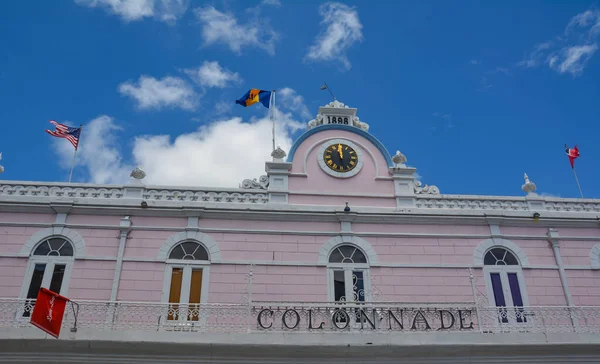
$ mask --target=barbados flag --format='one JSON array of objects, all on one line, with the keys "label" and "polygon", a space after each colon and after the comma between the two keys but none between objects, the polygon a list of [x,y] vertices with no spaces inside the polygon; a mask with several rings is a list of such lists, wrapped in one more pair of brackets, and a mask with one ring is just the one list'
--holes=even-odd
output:
[{"label": "barbados flag", "polygon": [[236,101],[236,104],[240,104],[244,107],[250,106],[254,104],[259,102],[263,104],[268,109],[270,105],[271,91],[268,91],[256,89],[250,89],[246,94]]}]

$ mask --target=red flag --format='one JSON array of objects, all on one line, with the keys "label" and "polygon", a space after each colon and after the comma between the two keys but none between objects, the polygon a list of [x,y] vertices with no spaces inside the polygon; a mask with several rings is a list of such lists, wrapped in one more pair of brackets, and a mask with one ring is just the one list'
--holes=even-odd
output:
[{"label": "red flag", "polygon": [[42,287],[39,291],[31,316],[30,323],[56,338],[60,337],[59,336],[63,319],[66,305],[69,299],[47,289]]},{"label": "red flag", "polygon": [[565,149],[566,153],[569,158],[570,163],[572,168],[574,168],[574,163],[575,159],[579,157],[580,155],[577,145],[576,144],[573,148],[569,148],[565,143]]}]

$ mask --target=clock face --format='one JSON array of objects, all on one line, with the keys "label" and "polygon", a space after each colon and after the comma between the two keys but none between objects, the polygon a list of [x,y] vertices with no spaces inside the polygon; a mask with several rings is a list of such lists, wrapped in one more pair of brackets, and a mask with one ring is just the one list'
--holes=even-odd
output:
[{"label": "clock face", "polygon": [[359,163],[357,152],[349,145],[342,143],[336,143],[328,146],[323,153],[323,160],[328,168],[336,172],[344,173],[352,171]]}]

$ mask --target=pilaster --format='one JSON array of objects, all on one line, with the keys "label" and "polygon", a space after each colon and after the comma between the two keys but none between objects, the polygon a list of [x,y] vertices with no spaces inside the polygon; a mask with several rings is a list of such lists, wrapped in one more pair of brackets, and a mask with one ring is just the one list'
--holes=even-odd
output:
[{"label": "pilaster", "polygon": [[66,222],[67,216],[73,206],[72,203],[51,203],[51,208],[56,212],[56,216],[55,221],[53,224],[54,227],[64,227],[66,226]]},{"label": "pilaster", "polygon": [[340,222],[340,231],[342,235],[347,234],[352,232],[352,223],[356,218],[358,213],[354,212],[336,212],[336,215]]},{"label": "pilaster", "polygon": [[559,268],[559,274],[565,297],[568,306],[573,306],[572,299],[562,259],[559,246],[560,238],[558,231],[550,228],[547,233],[549,244],[553,251],[557,265]]},{"label": "pilaster", "polygon": [[416,168],[407,167],[401,164],[400,166],[390,167],[389,172],[391,173],[394,184],[395,196],[397,203],[397,208],[401,209],[402,208],[413,207],[416,205],[415,184],[415,176]]},{"label": "pilaster", "polygon": [[116,301],[122,268],[124,253],[126,242],[129,236],[129,233],[131,230],[132,223],[129,216],[124,216],[120,221],[119,229],[120,233],[119,239],[120,239],[115,271],[111,293],[110,301],[112,302]]},{"label": "pilaster", "polygon": [[267,189],[269,196],[269,201],[272,203],[279,203],[288,204],[288,183],[290,171],[292,166],[292,162],[283,162],[283,159],[265,163],[265,170],[267,174],[269,182]]},{"label": "pilaster", "polygon": [[143,193],[145,189],[145,185],[138,179],[133,179],[131,183],[127,185],[124,186],[123,190],[124,192],[123,197],[124,199],[137,200],[142,200],[143,196]]},{"label": "pilaster", "polygon": [[199,220],[202,216],[204,213],[204,208],[195,209],[193,208],[184,208],[183,210],[185,215],[187,216],[187,225],[185,229],[187,231],[192,231],[196,232],[199,231]]},{"label": "pilaster", "polygon": [[490,228],[490,235],[492,239],[496,239],[501,238],[502,235],[500,230],[500,226],[505,218],[502,216],[487,216],[486,214],[486,220]]}]

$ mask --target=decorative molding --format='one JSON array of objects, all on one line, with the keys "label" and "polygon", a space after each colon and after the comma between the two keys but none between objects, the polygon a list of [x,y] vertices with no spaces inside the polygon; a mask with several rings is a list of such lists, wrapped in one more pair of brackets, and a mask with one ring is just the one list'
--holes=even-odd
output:
[{"label": "decorative molding", "polygon": [[169,190],[165,189],[161,190],[153,189],[146,189],[143,194],[144,199],[153,201],[170,200],[192,202],[230,203],[266,204],[269,201],[268,194],[252,192],[246,190],[242,190],[239,192],[224,192],[211,191],[209,192],[193,190]]},{"label": "decorative molding", "polygon": [[322,246],[319,252],[318,259],[318,265],[327,265],[329,260],[329,256],[335,248],[341,245],[353,245],[361,249],[367,258],[368,264],[372,266],[376,266],[380,264],[376,253],[373,247],[365,240],[356,236],[343,235],[341,236],[337,236],[331,239]]},{"label": "decorative molding", "polygon": [[311,136],[322,131],[331,130],[344,130],[358,135],[370,141],[380,152],[388,164],[388,168],[394,166],[389,153],[382,143],[372,135],[361,129],[349,125],[331,124],[325,124],[308,130],[297,138],[290,150],[287,159],[288,162],[292,162],[298,147],[307,139]]},{"label": "decorative molding", "polygon": [[[1,181],[0,186],[3,212],[21,212],[20,208],[28,212],[51,213],[61,212],[78,213],[82,207],[87,209],[86,213],[104,213],[108,209],[120,210],[122,205],[139,208],[139,203],[125,197],[126,191],[132,185],[105,185],[10,181]],[[517,212],[528,214],[535,212],[542,213],[537,226],[544,226],[544,220],[550,218],[557,219],[567,216],[571,218],[585,217],[589,218],[592,212],[595,219],[595,227],[599,226],[597,216],[600,211],[600,199],[571,199],[547,197],[538,197],[535,201],[540,202],[535,209],[530,205],[531,199],[526,197],[500,196],[446,195],[428,195],[418,194],[415,200],[416,205],[410,212],[426,214],[430,210],[453,210],[453,216],[477,212],[500,214],[506,217]],[[158,208],[180,208],[183,201],[186,208],[209,208],[211,204],[219,208],[237,209],[237,203],[262,209],[269,201],[269,194],[262,190],[208,188],[182,188],[166,186],[161,187],[140,185],[134,187],[141,191],[140,195],[150,206],[141,213],[150,216],[172,216],[177,212],[164,211],[152,211]],[[296,206],[295,211],[324,211],[331,208],[326,206]],[[369,208],[369,212],[376,212],[399,215],[397,211],[381,208]],[[328,128],[336,130],[348,130],[342,125],[327,125],[318,128]],[[281,211],[274,209],[265,214],[277,214]],[[547,213],[568,213],[569,215],[551,215]],[[567,224],[578,224],[571,219]],[[294,157],[291,152],[288,159]],[[558,220],[552,224],[562,223]],[[371,197],[368,193],[363,196]]]},{"label": "decorative molding", "polygon": [[[591,268],[594,269],[600,269],[600,243],[594,246],[591,250],[590,254],[591,262]],[[569,267],[565,267],[566,270]]]},{"label": "decorative molding", "polygon": [[269,184],[269,179],[267,175],[263,175],[261,176],[260,176],[258,182],[256,178],[252,179],[244,179],[240,185],[240,188],[245,189],[260,189],[265,190],[268,188]]},{"label": "decorative molding", "polygon": [[[504,199],[498,199],[482,197],[472,197],[468,196],[462,197],[456,197],[445,195],[436,198],[430,197],[418,197],[416,201],[416,207],[424,209],[439,209],[462,210],[499,210],[522,211],[529,211],[529,206],[524,198]],[[600,203],[599,205],[599,212],[600,210]]]},{"label": "decorative molding", "polygon": [[486,240],[482,242],[475,248],[474,253],[474,267],[484,267],[484,257],[488,250],[495,247],[502,247],[508,250],[514,254],[519,260],[521,268],[531,268],[528,258],[519,246],[512,241],[500,238],[492,238]]},{"label": "decorative molding", "polygon": [[[126,187],[114,185],[97,186],[82,184],[75,186],[57,183],[48,184],[38,183],[1,183],[0,188],[0,196],[29,197],[54,197],[58,203],[64,198],[83,199],[120,200],[124,199]],[[143,190],[142,197],[148,201],[175,201],[221,203],[236,203],[263,204],[268,202],[268,195],[264,193],[258,193],[241,189],[237,191],[233,190],[211,189],[206,190],[198,189],[181,189],[165,187],[157,189],[140,185]]]},{"label": "decorative molding", "polygon": [[422,182],[418,180],[414,182],[414,193],[417,194],[422,194],[437,195],[441,194],[438,187],[434,185],[430,186],[426,184],[423,188],[422,186],[421,188]]},{"label": "decorative molding", "polygon": [[55,226],[55,227],[39,230],[30,237],[21,249],[20,256],[30,256],[37,244],[47,239],[54,237],[60,237],[65,239],[73,245],[75,258],[79,258],[85,255],[85,245],[84,240],[80,234],[76,231],[62,226]]},{"label": "decorative molding", "polygon": [[[547,198],[545,201],[545,207],[547,211],[573,212],[600,212],[600,201],[596,200],[576,202],[572,201],[549,201]],[[573,199],[576,200],[581,200],[577,199]]]},{"label": "decorative molding", "polygon": [[186,241],[194,241],[199,243],[205,247],[209,255],[209,259],[211,262],[220,262],[221,258],[220,249],[218,243],[211,237],[209,235],[199,231],[183,231],[175,234],[169,237],[160,249],[157,258],[160,261],[166,261],[171,250],[174,247],[179,243]]}]

